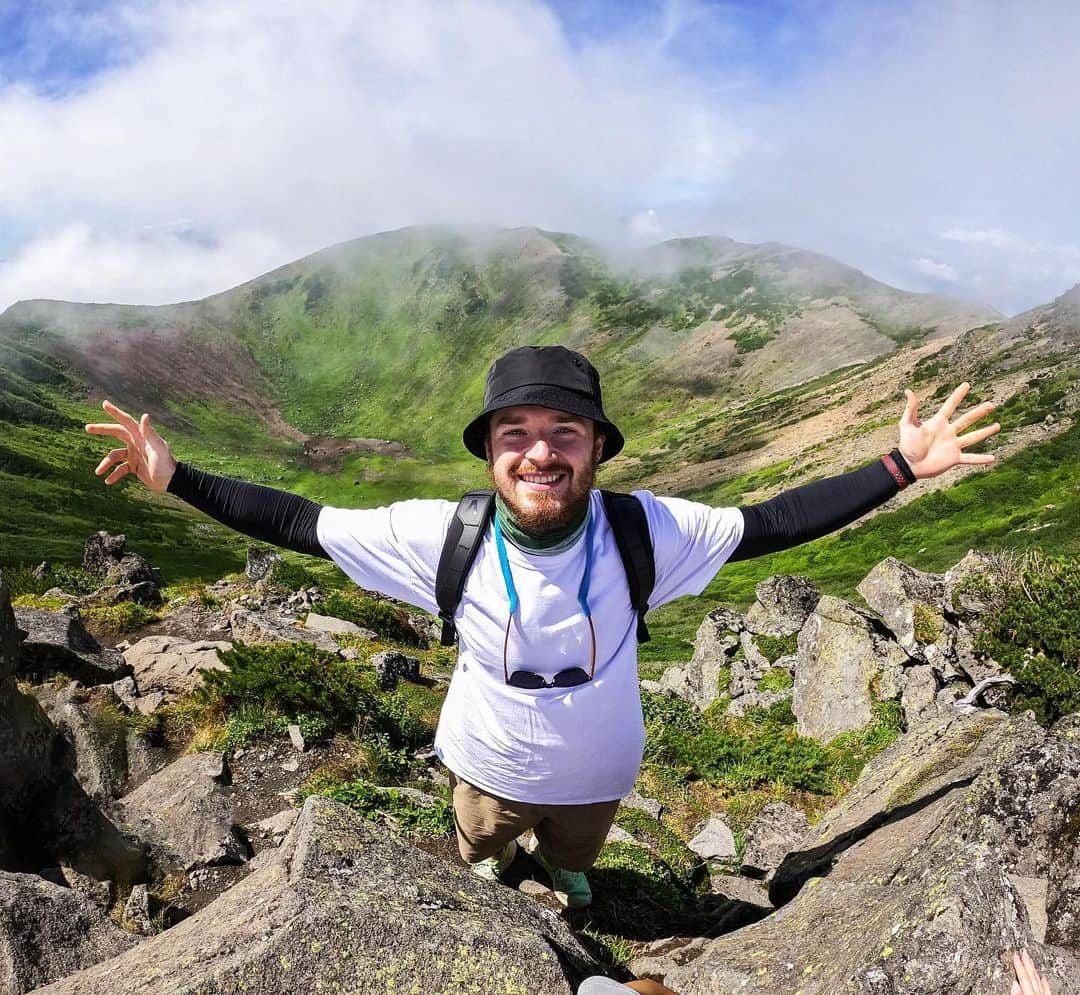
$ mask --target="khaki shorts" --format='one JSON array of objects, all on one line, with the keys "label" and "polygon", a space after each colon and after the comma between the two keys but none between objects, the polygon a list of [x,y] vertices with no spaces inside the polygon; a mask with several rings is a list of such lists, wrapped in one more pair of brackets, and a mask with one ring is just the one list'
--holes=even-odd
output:
[{"label": "khaki shorts", "polygon": [[489,794],[451,773],[449,775],[459,850],[464,861],[472,864],[496,855],[512,840],[529,830],[533,830],[545,856],[556,866],[573,871],[586,871],[592,866],[604,844],[619,805],[619,800],[579,805],[539,805],[503,799]]}]

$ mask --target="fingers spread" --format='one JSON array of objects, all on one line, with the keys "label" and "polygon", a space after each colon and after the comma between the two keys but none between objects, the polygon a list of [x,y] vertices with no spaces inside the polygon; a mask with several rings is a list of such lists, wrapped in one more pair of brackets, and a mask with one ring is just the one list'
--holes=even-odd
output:
[{"label": "fingers spread", "polygon": [[1000,424],[994,422],[994,424],[958,437],[957,442],[961,447],[972,445],[982,441],[997,433],[1000,429]]},{"label": "fingers spread", "polygon": [[905,390],[906,404],[901,420],[901,424],[913,425],[917,425],[917,417],[918,401],[916,395],[910,390]]},{"label": "fingers spread", "polygon": [[105,473],[108,468],[121,461],[127,459],[128,450],[126,449],[115,449],[111,451],[104,457],[95,470],[95,474],[100,476],[101,474]]},{"label": "fingers spread", "polygon": [[970,390],[970,384],[966,382],[958,386],[945,401],[939,412],[947,418],[951,418],[963,400]]},{"label": "fingers spread", "polygon": [[127,463],[123,463],[116,468],[105,480],[106,485],[110,485],[118,481],[131,472],[131,468]]},{"label": "fingers spread", "polygon": [[131,434],[121,425],[108,423],[94,423],[85,425],[85,431],[90,434],[103,435],[110,435],[115,437],[126,443],[130,443],[131,439]]},{"label": "fingers spread", "polygon": [[960,416],[951,426],[955,431],[960,432],[964,430],[989,413],[994,410],[995,405],[991,402],[984,402]]},{"label": "fingers spread", "polygon": [[133,435],[137,435],[139,431],[138,425],[130,415],[107,400],[102,405],[105,410],[119,421],[124,428]]}]

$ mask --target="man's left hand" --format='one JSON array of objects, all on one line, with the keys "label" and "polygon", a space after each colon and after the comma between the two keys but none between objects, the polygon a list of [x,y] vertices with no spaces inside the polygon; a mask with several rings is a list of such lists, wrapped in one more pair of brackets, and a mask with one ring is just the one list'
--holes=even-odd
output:
[{"label": "man's left hand", "polygon": [[997,423],[969,432],[965,431],[995,409],[991,402],[984,402],[961,415],[954,421],[950,421],[970,389],[970,383],[963,383],[952,392],[934,416],[922,423],[917,417],[918,401],[912,390],[905,390],[907,402],[900,424],[900,452],[918,478],[934,477],[959,464],[992,464],[995,458],[992,454],[964,453],[964,449],[983,441],[999,431],[1001,426]]}]

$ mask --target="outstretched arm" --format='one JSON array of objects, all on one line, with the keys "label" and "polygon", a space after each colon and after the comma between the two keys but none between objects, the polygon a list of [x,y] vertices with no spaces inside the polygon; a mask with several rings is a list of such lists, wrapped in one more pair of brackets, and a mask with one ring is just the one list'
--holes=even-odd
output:
[{"label": "outstretched arm", "polygon": [[227,526],[253,538],[299,552],[329,558],[318,541],[316,528],[321,506],[308,499],[279,490],[204,473],[176,460],[146,414],[138,421],[106,400],[102,407],[116,419],[115,423],[86,425],[89,434],[110,435],[124,443],[123,448],[113,449],[94,471],[100,476],[106,474],[105,483],[110,486],[131,473],[152,490],[170,492]]},{"label": "outstretched arm", "polygon": [[907,403],[899,425],[899,447],[881,460],[852,472],[820,480],[784,492],[769,501],[741,508],[744,520],[743,538],[729,559],[735,561],[763,555],[816,539],[855,521],[918,479],[936,476],[958,464],[991,464],[994,455],[966,453],[962,450],[995,434],[1001,427],[996,423],[971,432],[965,431],[993,410],[993,405],[986,401],[950,422],[971,386],[965,382],[954,390],[935,415],[924,423],[917,418],[918,400],[910,390],[906,392]]}]

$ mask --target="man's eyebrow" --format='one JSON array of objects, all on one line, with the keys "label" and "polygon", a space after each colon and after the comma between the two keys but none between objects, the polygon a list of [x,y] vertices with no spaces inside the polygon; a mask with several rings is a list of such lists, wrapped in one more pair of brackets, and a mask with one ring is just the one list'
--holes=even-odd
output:
[{"label": "man's eyebrow", "polygon": [[[494,427],[504,425],[515,425],[523,423],[527,420],[527,416],[519,414],[502,414],[498,412],[492,415],[491,424]],[[567,413],[559,415],[554,421],[558,424],[568,424],[583,425],[588,421],[583,417]]]}]

